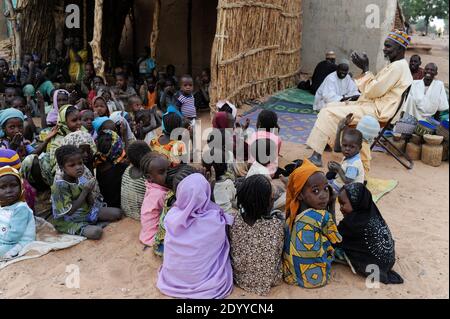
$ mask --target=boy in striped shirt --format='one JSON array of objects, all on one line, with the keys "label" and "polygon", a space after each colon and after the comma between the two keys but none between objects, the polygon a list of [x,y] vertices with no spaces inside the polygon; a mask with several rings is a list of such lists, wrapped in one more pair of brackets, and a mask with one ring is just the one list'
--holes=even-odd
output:
[{"label": "boy in striped shirt", "polygon": [[195,127],[195,121],[197,116],[196,111],[195,104],[195,100],[193,94],[193,90],[194,86],[192,77],[189,75],[184,75],[180,80],[180,91],[175,95],[176,101],[176,105],[182,114],[184,118],[190,121],[191,127]]}]

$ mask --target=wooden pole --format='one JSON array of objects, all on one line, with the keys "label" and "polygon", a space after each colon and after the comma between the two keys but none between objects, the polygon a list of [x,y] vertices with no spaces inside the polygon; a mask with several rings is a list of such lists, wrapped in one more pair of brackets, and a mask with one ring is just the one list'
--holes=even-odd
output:
[{"label": "wooden pole", "polygon": [[192,75],[192,0],[188,0],[188,11],[187,30],[187,47],[188,67],[188,74]]},{"label": "wooden pole", "polygon": [[155,6],[153,16],[153,23],[151,35],[150,40],[151,58],[156,61],[156,54],[157,44],[159,36],[159,24],[161,5],[161,0],[156,0],[155,2]]},{"label": "wooden pole", "polygon": [[13,5],[12,0],[6,0],[6,5],[9,12],[9,18],[8,18],[11,23],[12,29],[12,56],[13,62],[12,64],[13,70],[17,71],[20,65],[21,59],[21,47],[22,49],[21,42],[21,37],[19,29],[18,24],[16,13]]},{"label": "wooden pole", "polygon": [[102,56],[101,44],[102,38],[103,16],[103,8],[104,0],[95,0],[94,22],[94,26],[93,39],[90,43],[92,49],[93,57],[94,68],[95,68],[97,74],[105,79],[105,63]]},{"label": "wooden pole", "polygon": [[86,49],[87,49],[88,44],[87,25],[87,1],[85,0],[83,0],[83,48]]},{"label": "wooden pole", "polygon": [[132,57],[133,61],[136,61],[137,59],[137,49],[138,51],[137,44],[137,32],[135,14],[135,1],[133,0],[131,5],[130,12],[130,16],[132,31],[132,40],[133,50],[132,54],[133,58]]}]

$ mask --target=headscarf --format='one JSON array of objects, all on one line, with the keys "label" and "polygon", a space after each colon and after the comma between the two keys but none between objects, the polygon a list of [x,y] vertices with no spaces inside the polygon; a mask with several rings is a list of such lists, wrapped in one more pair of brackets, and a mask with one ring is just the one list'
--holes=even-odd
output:
[{"label": "headscarf", "polygon": [[218,102],[217,102],[216,106],[218,111],[221,112],[222,112],[222,109],[226,104],[230,107],[232,111],[232,115],[235,120],[237,116],[237,110],[236,106],[227,100],[222,100]]},{"label": "headscarf", "polygon": [[119,125],[123,122],[125,125],[127,129],[127,134],[128,140],[133,139],[135,139],[135,137],[128,122],[126,118],[129,114],[127,112],[121,111],[116,111],[111,114],[109,118],[117,125]]},{"label": "headscarf", "polygon": [[35,95],[35,89],[33,85],[29,84],[27,85],[25,85],[22,90],[25,97],[34,97]]},{"label": "headscarf", "polygon": [[228,113],[226,112],[217,112],[214,116],[212,122],[212,124],[213,128],[218,129],[224,129],[228,128]]},{"label": "headscarf", "polygon": [[59,112],[58,101],[58,95],[62,93],[63,94],[67,94],[68,96],[70,95],[68,91],[60,89],[58,90],[56,90],[53,95],[53,109],[48,113],[47,118],[46,120],[48,125],[53,125],[57,124]]},{"label": "headscarf", "polygon": [[390,231],[386,223],[376,205],[373,201],[371,192],[361,183],[353,183],[344,186],[344,189],[351,203],[353,210],[350,214],[344,216],[338,227],[339,232],[342,236],[343,240],[340,246],[344,251],[357,271],[362,274],[366,274],[366,266],[371,264],[378,265],[380,272],[380,281],[384,283],[403,283],[402,278],[392,270],[395,262],[395,244]]},{"label": "headscarf", "polygon": [[93,122],[92,123],[94,129],[98,134],[99,132],[99,131],[102,126],[106,121],[111,120],[109,117],[103,116],[105,117],[99,117],[95,118]]},{"label": "headscarf", "polygon": [[21,165],[21,161],[19,156],[17,152],[13,150],[7,149],[0,149],[0,167],[2,167],[9,166],[17,170],[20,170]]},{"label": "headscarf", "polygon": [[115,165],[122,162],[126,158],[126,154],[123,143],[120,137],[114,131],[108,130],[102,130],[99,134],[97,141],[97,149],[99,149],[98,145],[98,141],[101,135],[110,135],[112,139],[111,147],[107,153],[103,153],[98,151],[96,156],[95,165],[97,166],[102,163],[109,162]]},{"label": "headscarf", "polygon": [[89,133],[82,131],[77,131],[71,133],[64,137],[64,139],[62,143],[63,147],[65,145],[72,145],[79,148],[81,144],[82,145],[89,145],[94,156],[97,152],[97,148],[93,138],[92,137]]},{"label": "headscarf", "polygon": [[65,105],[59,110],[57,120],[57,125],[59,125],[58,135],[65,136],[71,133],[67,125],[67,120],[66,115],[68,108],[72,106],[73,105],[66,104],[68,105]]},{"label": "headscarf", "polygon": [[371,144],[375,138],[379,133],[381,128],[379,122],[373,117],[369,115],[365,115],[360,121],[357,125],[357,130],[361,132],[364,140]]},{"label": "headscarf", "polygon": [[298,168],[290,175],[287,187],[286,196],[286,220],[291,230],[302,203],[299,201],[299,196],[308,180],[312,175],[316,173],[321,171],[318,167],[311,163],[309,160],[305,159],[302,165]]},{"label": "headscarf", "polygon": [[183,117],[180,111],[175,106],[171,104],[172,105],[169,105],[165,114],[163,114],[162,119],[162,131],[166,133],[164,124],[164,120],[165,116],[166,116],[172,113],[175,113],[181,117],[179,118],[183,118]]},{"label": "headscarf", "polygon": [[[164,223],[166,234],[164,238],[164,257],[163,264],[159,272],[157,286],[160,291],[169,296],[180,298],[209,299],[221,299],[226,297],[231,293],[233,286],[233,278],[229,252],[230,246],[225,227],[232,224],[234,218],[227,214],[216,204],[211,201],[211,186],[202,174],[194,174],[187,177],[178,185],[176,193],[176,201],[166,216]],[[189,272],[184,271],[189,267]]]},{"label": "headscarf", "polygon": [[6,137],[5,136],[5,134],[3,130],[3,127],[7,121],[13,118],[18,118],[23,121],[24,121],[24,114],[20,111],[14,108],[7,108],[9,109],[1,110],[0,113],[0,138]]},{"label": "headscarf", "polygon": [[387,38],[391,40],[392,40],[400,45],[405,49],[409,46],[411,41],[411,37],[406,33],[403,31],[398,30],[394,30],[394,31],[389,33]]},{"label": "headscarf", "polygon": [[10,166],[5,166],[0,168],[0,178],[8,175],[15,176],[19,181],[20,188],[20,192],[19,201],[24,202],[25,202],[25,195],[23,183],[22,179],[19,172],[14,168]]},{"label": "headscarf", "polygon": [[110,116],[110,112],[108,106],[108,105],[105,98],[101,95],[97,95],[92,101],[92,108],[94,108],[95,102],[99,100],[103,100],[105,104],[107,113],[106,114],[105,116]]}]

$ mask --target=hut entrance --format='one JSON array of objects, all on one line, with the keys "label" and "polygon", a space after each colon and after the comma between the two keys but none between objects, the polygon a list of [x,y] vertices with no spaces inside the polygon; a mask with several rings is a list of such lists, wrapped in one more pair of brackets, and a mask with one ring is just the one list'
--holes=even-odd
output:
[{"label": "hut entrance", "polygon": [[[211,50],[216,30],[218,0],[161,0],[159,9],[157,0],[150,1],[140,0],[135,0],[134,15],[136,29],[133,35],[132,26],[127,20],[122,37],[120,49],[121,56],[124,61],[133,61],[133,46],[137,46],[134,51],[141,55],[145,46],[150,46],[150,39],[154,30],[158,30],[154,50],[158,70],[164,70],[167,65],[171,64],[175,66],[177,75],[189,73],[195,76],[200,74],[203,68],[210,67],[211,55]],[[155,14],[155,10],[159,10],[159,15]],[[154,21],[156,16],[159,16],[158,21]]]}]

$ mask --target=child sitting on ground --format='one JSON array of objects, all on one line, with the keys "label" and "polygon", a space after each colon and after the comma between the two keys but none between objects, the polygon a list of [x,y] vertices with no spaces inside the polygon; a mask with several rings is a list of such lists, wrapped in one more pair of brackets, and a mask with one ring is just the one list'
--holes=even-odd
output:
[{"label": "child sitting on ground", "polygon": [[122,209],[127,217],[129,217],[139,221],[140,219],[141,208],[145,196],[146,188],[144,174],[140,167],[140,162],[145,155],[151,152],[151,150],[147,143],[143,141],[136,141],[131,143],[127,150],[127,157],[131,164],[125,171],[122,177],[121,186],[121,203]]},{"label": "child sitting on ground", "polygon": [[[276,113],[270,110],[264,110],[258,115],[257,124],[257,130],[248,140],[247,142],[250,148],[254,142],[263,139],[269,139],[273,142],[275,146],[273,155],[275,155],[272,161],[268,164],[267,168],[271,177],[276,178],[276,173],[278,169],[278,159],[281,149],[282,141],[278,134],[280,129],[278,123],[278,117]],[[250,156],[249,163],[254,163],[254,158]]]},{"label": "child sitting on ground", "polygon": [[152,109],[157,106],[159,100],[157,86],[157,82],[156,78],[152,75],[148,77],[147,77],[144,83],[141,87],[140,92],[140,96],[143,102],[144,108],[144,109],[148,110]]},{"label": "child sitting on ground", "polygon": [[212,155],[215,160],[213,161],[212,166],[214,168],[215,176],[215,180],[212,185],[214,198],[215,203],[219,205],[224,211],[232,216],[236,215],[235,214],[235,209],[237,209],[236,194],[236,189],[234,183],[234,176],[228,169],[229,167],[227,163],[225,153],[221,151],[215,150]]},{"label": "child sitting on ground", "polygon": [[63,179],[56,180],[52,187],[52,198],[53,218],[51,222],[59,232],[74,235],[80,235],[92,239],[97,240],[101,238],[103,231],[102,227],[96,224],[99,222],[112,222],[117,221],[122,217],[122,212],[119,208],[105,207],[104,203],[92,195],[96,182],[94,178],[90,180],[83,178],[84,168],[83,160],[81,151],[77,147],[70,145],[59,147],[55,154],[57,159],[58,165],[63,172]]},{"label": "child sitting on ground", "polygon": [[169,166],[169,163],[165,157],[160,154],[153,152],[144,155],[141,161],[141,168],[147,180],[146,183],[146,191],[141,210],[141,229],[139,238],[142,243],[147,246],[153,246],[154,242],[154,238],[157,232],[161,211],[164,206],[164,202],[166,195],[169,190],[166,186],[167,171]]},{"label": "child sitting on ground", "polygon": [[169,105],[175,105],[176,103],[176,97],[175,99],[176,89],[173,80],[169,79],[165,79],[163,89],[160,93],[160,102],[159,100],[160,108],[162,114],[166,113]]},{"label": "child sitting on ground", "polygon": [[336,200],[332,189],[323,173],[308,160],[304,160],[303,164],[290,175],[286,200],[286,229],[283,262],[284,281],[289,284],[307,288],[317,288],[325,286],[329,281],[331,274],[331,264],[334,259],[334,250],[333,245],[342,241],[334,220],[334,208]]},{"label": "child sitting on ground", "polygon": [[20,96],[13,98],[12,105],[12,107],[16,109],[21,111],[24,115],[24,128],[23,135],[25,139],[31,142],[32,142],[37,134],[37,129],[33,121],[32,112],[31,114],[31,109],[24,98]]},{"label": "child sitting on ground", "polygon": [[133,87],[129,85],[129,76],[125,73],[119,73],[115,75],[116,81],[116,89],[118,89],[118,93],[116,96],[119,100],[123,102],[124,106],[125,105],[127,104],[130,97],[137,95],[136,91]]},{"label": "child sitting on ground", "polygon": [[163,126],[163,133],[159,136],[151,141],[150,146],[152,150],[161,154],[165,156],[169,161],[171,167],[175,167],[184,161],[182,157],[186,154],[186,146],[183,141],[175,140],[171,140],[171,135],[174,130],[183,127],[183,119],[177,112],[174,108],[169,108],[168,112],[163,116],[162,122]]},{"label": "child sitting on ground", "polygon": [[138,96],[133,96],[129,98],[127,104],[127,111],[130,115],[133,122],[137,121],[136,120],[136,116],[137,112],[144,109],[143,106],[143,104],[141,98]]},{"label": "child sitting on ground", "polygon": [[110,130],[116,133],[121,139],[124,144],[125,150],[131,142],[135,140],[134,135],[130,138],[128,136],[128,131],[129,133],[128,127],[125,122],[117,124],[109,117],[97,117],[93,122],[93,127],[95,131],[94,138],[96,141],[100,132],[106,130]]},{"label": "child sitting on ground", "polygon": [[105,99],[101,96],[96,96],[98,97],[95,97],[92,104],[95,117],[108,117],[110,116],[110,112]]},{"label": "child sitting on ground", "polygon": [[[153,250],[156,255],[162,257],[164,252],[164,240],[166,232],[164,224],[165,218],[167,214],[172,207],[176,199],[176,193],[177,187],[182,180],[189,176],[199,172],[191,166],[187,165],[181,165],[174,176],[171,181],[170,190],[168,191],[164,200],[164,204],[159,221],[158,231],[155,236],[154,241]],[[169,177],[168,180],[168,185],[169,183]]]},{"label": "child sitting on ground", "polygon": [[98,153],[97,153],[95,162],[96,166],[96,174],[101,193],[104,197],[104,201],[111,207],[121,207],[120,198],[122,176],[128,166],[125,162],[126,155],[125,148],[121,139],[114,131],[105,129],[100,131],[96,141]]},{"label": "child sitting on ground", "polygon": [[284,176],[280,176],[279,183],[272,179],[271,174],[269,168],[270,164],[275,162],[275,158],[277,157],[277,148],[274,141],[268,138],[266,139],[259,138],[261,139],[257,139],[251,144],[250,153],[255,160],[248,171],[246,178],[256,175],[263,175],[267,177],[271,182],[273,186],[274,192],[274,209],[279,209],[285,205],[286,199],[286,188],[287,180]]},{"label": "child sitting on ground", "polygon": [[84,110],[80,112],[81,116],[82,125],[87,131],[91,136],[94,136],[95,131],[93,126],[92,124],[94,120],[94,112],[91,110]]},{"label": "child sitting on ground", "polygon": [[[124,111],[125,109],[124,105],[121,100],[116,99],[115,94],[114,92],[117,91],[115,87],[113,88],[102,86],[98,91],[97,96],[99,96],[103,98],[106,102],[110,114],[111,114],[116,111]],[[93,101],[95,98],[94,96]]]},{"label": "child sitting on ground", "polygon": [[190,127],[195,127],[195,121],[197,117],[195,105],[195,99],[193,95],[193,78],[189,75],[183,75],[180,80],[181,83],[180,90],[176,95],[176,106],[186,120],[187,119],[190,123]]},{"label": "child sitting on ground", "polygon": [[400,284],[404,282],[399,274],[392,270],[395,263],[395,244],[389,228],[376,205],[373,201],[370,191],[361,183],[355,183],[344,186],[339,195],[340,208],[344,218],[338,225],[339,232],[342,236],[342,243],[338,244],[339,250],[342,249],[348,258],[351,265],[357,273],[366,277],[373,273],[367,270],[367,266],[372,265],[378,266],[379,274],[379,280],[385,284]]},{"label": "child sitting on ground", "polygon": [[244,290],[261,295],[267,295],[271,287],[280,283],[282,279],[281,259],[284,241],[284,219],[281,211],[272,211],[273,201],[273,195],[272,186],[268,178],[262,175],[255,175],[247,179],[238,187],[237,198],[239,211],[230,230],[231,257],[233,268],[233,274],[235,283]]},{"label": "child sitting on ground", "polygon": [[360,153],[363,140],[361,132],[355,129],[349,128],[343,131],[342,140],[342,151],[344,158],[341,164],[333,161],[329,162],[328,166],[329,172],[326,177],[330,181],[330,185],[334,188],[335,191],[339,192],[344,185],[356,182],[357,183],[364,183],[365,177],[364,167],[362,163]]},{"label": "child sitting on ground", "polygon": [[24,124],[25,118],[22,112],[14,108],[11,108],[0,111],[0,148],[5,149],[10,149],[16,151],[19,155],[22,160],[28,155],[32,154],[35,150],[30,144],[32,143],[24,138]]},{"label": "child sitting on ground", "polygon": [[10,166],[0,167],[0,259],[10,259],[16,257],[25,246],[35,240],[36,234],[35,221],[33,212],[28,206],[25,201],[24,194],[24,189],[19,172]]},{"label": "child sitting on ground", "polygon": [[136,113],[136,128],[137,138],[144,141],[149,144],[153,139],[157,137],[156,129],[161,126],[161,121],[156,113],[156,108],[151,110],[141,110]]},{"label": "child sitting on ground", "polygon": [[216,204],[211,201],[211,188],[209,183],[202,174],[194,174],[187,177],[177,186],[176,193],[177,200],[166,216],[164,223],[166,231],[164,242],[164,254],[163,263],[158,275],[157,287],[165,295],[178,298],[207,299],[222,299],[231,294],[233,287],[233,278],[230,257],[230,247],[227,235],[227,226],[232,224],[233,218],[227,214]]}]

